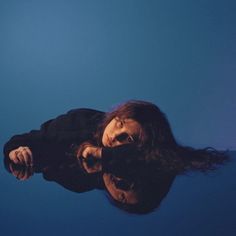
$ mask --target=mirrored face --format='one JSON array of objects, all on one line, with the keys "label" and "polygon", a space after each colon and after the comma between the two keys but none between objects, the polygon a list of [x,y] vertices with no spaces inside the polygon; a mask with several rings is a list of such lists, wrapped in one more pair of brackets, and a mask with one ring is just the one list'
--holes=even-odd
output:
[{"label": "mirrored face", "polygon": [[113,198],[114,199],[119,202],[127,204],[137,204],[138,202],[138,196],[136,192],[132,189],[132,183],[131,185],[123,179],[115,176],[115,175],[108,173],[104,173],[103,176],[104,183],[106,187],[107,190]]},{"label": "mirrored face", "polygon": [[102,140],[102,144],[106,147],[113,147],[118,146],[124,144],[131,143],[137,141],[137,140],[140,135],[141,131],[141,127],[139,123],[132,119],[121,119],[117,117],[115,117],[115,118],[111,120],[109,124],[106,127],[103,133]]}]

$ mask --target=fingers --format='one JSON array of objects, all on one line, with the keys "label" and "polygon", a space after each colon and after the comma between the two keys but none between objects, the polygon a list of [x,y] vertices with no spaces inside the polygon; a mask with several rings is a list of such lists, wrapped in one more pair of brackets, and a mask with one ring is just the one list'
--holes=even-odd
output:
[{"label": "fingers", "polygon": [[33,164],[33,156],[31,150],[30,151],[29,147],[22,147],[22,146],[10,152],[9,155],[10,160],[14,162],[16,164],[20,164],[28,166],[32,166]]},{"label": "fingers", "polygon": [[77,151],[77,154],[76,155],[78,159],[80,157],[83,156],[83,153],[86,148],[93,145],[89,144],[91,143],[85,142],[83,143],[79,146],[79,147]]},{"label": "fingers", "polygon": [[14,166],[14,164],[10,163],[9,165],[9,169],[13,176],[14,176],[19,180],[25,180],[29,178],[33,175],[33,168],[31,167],[23,167],[19,169],[19,164],[18,166]]},{"label": "fingers", "polygon": [[102,170],[102,166],[101,163],[97,162],[92,164],[90,163],[86,160],[82,160],[82,165],[85,171],[90,174],[92,173],[96,173],[101,171]]},{"label": "fingers", "polygon": [[90,155],[91,149],[91,147],[87,147],[89,146],[85,147],[85,148],[82,152],[82,157],[86,158]]},{"label": "fingers", "polygon": [[16,164],[20,163],[20,160],[17,155],[17,151],[14,150],[10,152],[9,155],[10,160]]},{"label": "fingers", "polygon": [[21,155],[23,156],[24,164],[28,165],[26,166],[31,166],[33,163],[33,159],[31,150],[27,147],[26,147],[22,149]]},{"label": "fingers", "polygon": [[83,150],[82,155],[82,157],[87,158],[90,156],[94,156],[92,157],[99,159],[101,158],[101,151],[102,149],[98,147],[92,146],[88,146]]}]

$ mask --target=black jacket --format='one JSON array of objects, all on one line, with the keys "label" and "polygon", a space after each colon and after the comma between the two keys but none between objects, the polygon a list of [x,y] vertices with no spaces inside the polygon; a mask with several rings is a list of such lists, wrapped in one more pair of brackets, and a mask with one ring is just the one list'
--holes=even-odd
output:
[{"label": "black jacket", "polygon": [[[41,164],[43,159],[48,162],[49,160],[56,161],[60,161],[67,157],[66,153],[73,154],[73,149],[71,148],[74,144],[78,146],[85,141],[92,141],[94,138],[94,134],[97,130],[98,127],[104,119],[105,113],[100,111],[89,109],[75,109],[48,121],[42,124],[39,130],[33,130],[28,133],[13,136],[4,146],[4,152],[5,158],[8,158],[9,152],[21,146],[28,146],[32,151],[34,158],[34,163],[39,159]],[[126,159],[129,161],[138,155],[137,150],[133,145],[128,144],[112,148],[102,148],[102,160],[106,163],[108,159],[110,164],[114,164],[119,160],[121,156],[124,161],[124,156],[130,157]]]},{"label": "black jacket", "polygon": [[96,131],[98,126],[102,121],[105,113],[98,111],[90,109],[75,109],[70,111],[65,114],[61,115],[42,124],[39,130],[33,130],[28,133],[13,136],[4,146],[4,155],[8,156],[9,152],[21,146],[28,146],[31,150],[33,154],[39,154],[44,152],[46,148],[53,145],[61,147],[61,150],[68,151],[72,143],[78,145],[85,141],[93,139],[93,136]]}]

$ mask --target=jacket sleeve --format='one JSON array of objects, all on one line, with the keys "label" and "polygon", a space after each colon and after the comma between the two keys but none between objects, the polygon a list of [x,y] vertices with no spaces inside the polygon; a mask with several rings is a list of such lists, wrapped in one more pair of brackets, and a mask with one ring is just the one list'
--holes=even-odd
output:
[{"label": "jacket sleeve", "polygon": [[30,151],[35,151],[33,150],[36,144],[41,142],[44,138],[43,132],[40,130],[33,130],[28,133],[25,133],[20,135],[16,135],[11,138],[4,146],[4,153],[5,157],[8,157],[10,152],[15,149],[21,146],[27,146],[32,150]]},{"label": "jacket sleeve", "polygon": [[8,157],[9,153],[20,146],[27,146],[32,150],[33,155],[41,149],[45,145],[50,145],[50,143],[63,144],[61,145],[68,146],[74,142],[79,142],[90,138],[89,136],[94,128],[91,124],[97,114],[102,115],[102,113],[97,111],[86,109],[74,109],[65,114],[61,115],[42,124],[39,130],[33,130],[27,133],[22,134],[13,136],[4,146],[4,155]]},{"label": "jacket sleeve", "polygon": [[102,163],[103,171],[109,170],[122,168],[126,168],[128,166],[133,166],[139,164],[140,164],[144,161],[145,157],[144,152],[141,150],[136,146],[131,144],[126,144],[128,145],[123,145],[115,147],[109,148],[103,148],[102,151]]}]

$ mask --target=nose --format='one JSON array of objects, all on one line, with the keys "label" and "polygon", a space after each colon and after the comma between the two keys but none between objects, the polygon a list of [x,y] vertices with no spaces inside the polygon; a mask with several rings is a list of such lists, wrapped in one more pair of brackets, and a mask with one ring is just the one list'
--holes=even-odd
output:
[{"label": "nose", "polygon": [[110,143],[112,147],[113,145],[113,147],[117,145],[118,143],[117,138],[116,140],[117,134],[113,134],[110,138]]},{"label": "nose", "polygon": [[114,144],[115,140],[115,136],[113,135],[114,136],[110,137],[110,140],[111,144]]},{"label": "nose", "polygon": [[108,138],[108,140],[109,146],[113,147],[112,146],[114,145],[115,137],[114,135],[110,136],[112,135],[108,136],[107,135]]}]

